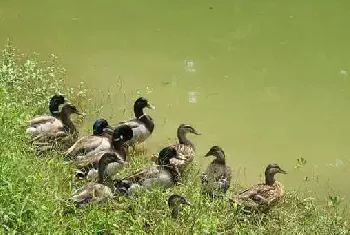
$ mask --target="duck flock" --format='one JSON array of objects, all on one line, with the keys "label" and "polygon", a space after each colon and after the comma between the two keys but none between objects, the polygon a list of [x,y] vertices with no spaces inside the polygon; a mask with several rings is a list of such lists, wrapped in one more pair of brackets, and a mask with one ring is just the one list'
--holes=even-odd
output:
[{"label": "duck flock", "polygon": [[[201,135],[202,134],[189,124],[180,124],[177,129],[178,142],[165,147],[159,152],[150,156],[153,165],[129,173],[125,178],[114,180],[113,176],[128,163],[133,155],[128,153],[130,148],[134,149],[139,144],[144,142],[153,134],[155,126],[154,120],[144,112],[144,108],[155,109],[144,96],[139,98],[134,103],[134,109],[135,119],[124,121],[111,125],[103,118],[97,119],[93,125],[93,133],[89,136],[79,137],[78,131],[71,119],[71,114],[84,115],[62,95],[54,95],[50,100],[49,105],[50,115],[43,115],[35,117],[27,123],[26,133],[30,136],[32,146],[40,150],[47,150],[59,145],[63,150],[65,160],[76,167],[76,177],[85,178],[89,181],[86,185],[74,192],[71,199],[80,206],[93,202],[100,202],[108,198],[112,198],[117,195],[134,198],[135,192],[144,189],[150,190],[155,187],[171,188],[184,178],[196,155],[196,149],[193,143],[187,138],[187,134]],[[246,208],[261,211],[266,211],[276,204],[285,194],[283,185],[273,177],[278,173],[286,174],[287,172],[280,168],[278,164],[267,164],[265,172],[265,182],[253,186],[236,195],[230,197],[230,201]],[[203,194],[213,198],[219,198],[225,195],[231,184],[232,174],[230,166],[226,163],[224,150],[219,146],[212,146],[204,157],[214,156],[214,159],[200,176],[200,180]],[[176,208],[179,204],[191,205],[184,195],[173,194],[168,199],[168,204],[170,208]],[[172,214],[175,218],[177,211],[173,209]]]}]

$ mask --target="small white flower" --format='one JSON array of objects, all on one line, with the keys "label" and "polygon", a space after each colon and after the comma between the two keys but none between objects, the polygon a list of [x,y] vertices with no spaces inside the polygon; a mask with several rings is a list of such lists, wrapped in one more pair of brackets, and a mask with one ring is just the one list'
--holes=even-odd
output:
[{"label": "small white flower", "polygon": [[348,75],[348,72],[344,70],[342,70],[339,72],[340,76],[344,76],[344,77]]}]

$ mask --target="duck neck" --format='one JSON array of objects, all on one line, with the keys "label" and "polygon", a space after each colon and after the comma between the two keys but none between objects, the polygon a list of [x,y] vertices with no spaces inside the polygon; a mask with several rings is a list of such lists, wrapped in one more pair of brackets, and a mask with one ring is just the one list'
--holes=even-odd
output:
[{"label": "duck neck", "polygon": [[113,144],[114,149],[117,151],[119,157],[120,156],[125,162],[126,160],[127,153],[127,149],[125,145],[125,144],[119,141],[115,142]]},{"label": "duck neck", "polygon": [[179,210],[178,207],[174,206],[172,206],[171,210],[171,214],[172,218],[177,219],[179,214]]},{"label": "duck neck", "polygon": [[274,175],[267,172],[265,174],[265,182],[266,184],[271,186],[272,185],[276,182],[275,181]]},{"label": "duck neck", "polygon": [[106,184],[106,182],[107,180],[107,183],[111,183],[112,181],[111,177],[109,175],[105,175],[105,171],[109,163],[115,162],[116,160],[116,158],[114,154],[112,153],[105,153],[101,158],[98,165],[98,183],[101,184]]},{"label": "duck neck", "polygon": [[49,107],[50,112],[52,116],[57,118],[60,117],[59,106],[56,102],[50,102]]},{"label": "duck neck", "polygon": [[71,134],[74,134],[76,132],[76,128],[71,119],[71,114],[67,112],[64,109],[61,111],[60,118],[64,126],[65,130]]},{"label": "duck neck", "polygon": [[154,129],[154,123],[151,117],[144,113],[143,108],[142,108],[138,106],[134,106],[134,109],[135,117],[144,124],[150,133],[152,133]]},{"label": "duck neck", "polygon": [[144,114],[143,107],[137,106],[139,105],[134,105],[134,113],[136,118],[139,119],[143,116],[144,116]]},{"label": "duck neck", "polygon": [[178,130],[177,135],[180,145],[181,144],[193,147],[194,149],[194,147],[193,143],[189,140],[187,138],[187,133],[182,130]]}]

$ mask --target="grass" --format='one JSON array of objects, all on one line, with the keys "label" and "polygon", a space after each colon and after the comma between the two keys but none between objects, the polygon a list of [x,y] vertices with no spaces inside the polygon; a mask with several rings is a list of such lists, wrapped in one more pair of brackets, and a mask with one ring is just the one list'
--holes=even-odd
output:
[{"label": "grass", "polygon": [[[70,101],[80,107],[85,107],[86,91],[81,86],[76,89],[65,88],[65,71],[53,56],[49,61],[39,62],[35,56],[27,57],[19,54],[9,42],[3,51],[0,70],[0,113],[1,117],[0,140],[1,149],[0,156],[0,230],[3,234],[169,234],[349,234],[350,230],[344,209],[339,206],[336,199],[332,198],[335,203],[314,200],[303,192],[288,191],[283,201],[267,214],[246,214],[231,205],[226,199],[212,201],[200,195],[198,177],[199,169],[195,164],[188,178],[179,185],[166,191],[159,189],[145,192],[133,201],[123,198],[117,198],[102,204],[92,204],[83,209],[75,208],[68,200],[73,190],[82,185],[82,182],[76,182],[73,177],[74,170],[71,166],[63,164],[63,157],[54,152],[38,157],[28,146],[23,123],[34,115],[47,113],[48,98],[55,93],[64,93]],[[185,208],[177,221],[170,218],[166,202],[168,196],[173,193],[184,194],[195,206],[191,208]],[[129,166],[121,171],[120,176],[149,163],[135,156]],[[240,190],[240,185],[233,185],[228,196]]]}]

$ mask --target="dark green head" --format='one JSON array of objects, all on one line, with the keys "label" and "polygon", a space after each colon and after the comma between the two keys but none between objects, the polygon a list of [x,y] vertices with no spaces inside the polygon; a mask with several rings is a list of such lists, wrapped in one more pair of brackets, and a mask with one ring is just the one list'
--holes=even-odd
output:
[{"label": "dark green head", "polygon": [[170,159],[175,158],[180,159],[177,152],[175,148],[169,146],[164,148],[159,152],[158,163],[160,165],[169,165],[170,163]]},{"label": "dark green head", "polygon": [[109,125],[107,121],[105,119],[101,118],[99,119],[98,119],[94,122],[93,127],[93,135],[100,135],[104,134],[104,129],[109,127]]},{"label": "dark green head", "polygon": [[147,99],[143,97],[139,97],[135,102],[134,105],[134,109],[142,109],[144,108],[155,109],[155,107],[149,103]]},{"label": "dark green head", "polygon": [[53,96],[50,99],[49,105],[49,109],[52,115],[53,116],[57,117],[59,114],[59,106],[67,102],[67,101],[63,95],[57,95],[57,94]]},{"label": "dark green head", "polygon": [[117,127],[116,127],[113,132],[112,138],[113,142],[113,144],[117,144],[124,143],[129,140],[133,137],[133,131],[131,127],[127,125],[121,125]]}]

